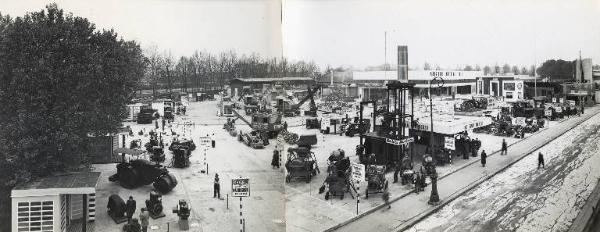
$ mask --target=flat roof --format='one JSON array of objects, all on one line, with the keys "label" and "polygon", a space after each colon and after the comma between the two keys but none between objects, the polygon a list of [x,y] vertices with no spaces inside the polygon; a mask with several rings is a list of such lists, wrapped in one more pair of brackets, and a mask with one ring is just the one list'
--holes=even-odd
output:
[{"label": "flat roof", "polygon": [[65,194],[84,194],[95,193],[95,188],[101,173],[99,172],[73,172],[64,174],[45,177],[16,186],[12,191],[11,196],[14,197],[39,196]]},{"label": "flat roof", "polygon": [[232,79],[232,81],[237,80],[243,82],[267,82],[286,81],[313,81],[313,79],[309,77],[283,77],[281,78],[236,78]]}]

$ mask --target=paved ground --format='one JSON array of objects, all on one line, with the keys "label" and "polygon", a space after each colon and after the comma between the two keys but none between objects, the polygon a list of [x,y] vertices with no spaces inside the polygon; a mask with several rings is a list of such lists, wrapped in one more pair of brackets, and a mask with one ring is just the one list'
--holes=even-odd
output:
[{"label": "paved ground", "polygon": [[[533,151],[546,144],[588,118],[598,113],[600,107],[594,107],[585,111],[587,113],[581,117],[572,118],[552,127],[552,129],[542,131],[520,142],[513,144],[509,149],[508,155],[502,157],[497,153],[490,155],[488,159],[487,165],[484,169],[480,163],[476,162],[471,164],[460,170],[441,179],[438,183],[438,188],[441,200],[446,201],[454,194],[463,191],[473,183],[486,178],[493,173],[506,167],[520,158],[524,155]],[[351,222],[336,229],[340,231],[392,231],[400,229],[432,210],[432,206],[428,205],[427,203],[431,189],[427,187],[424,194],[409,194],[394,202],[390,210],[380,210],[374,211],[357,220]]]},{"label": "paved ground", "polygon": [[[597,115],[571,130],[565,133],[555,140],[529,155],[497,175],[464,194],[424,220],[412,227],[407,231],[487,231],[491,230],[502,231],[567,231],[594,188],[600,175],[600,156],[598,152],[600,148],[600,115]],[[539,152],[544,153],[545,167],[538,169],[537,162]]]}]

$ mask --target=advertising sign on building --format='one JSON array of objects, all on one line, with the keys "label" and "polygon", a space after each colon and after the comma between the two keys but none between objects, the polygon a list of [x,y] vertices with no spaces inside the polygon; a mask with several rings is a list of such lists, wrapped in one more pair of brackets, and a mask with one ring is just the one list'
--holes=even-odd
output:
[{"label": "advertising sign on building", "polygon": [[365,170],[365,164],[351,163],[351,176],[353,181],[357,183],[361,183],[365,178],[366,173]]},{"label": "advertising sign on building", "polygon": [[552,116],[552,110],[548,109],[543,112],[545,112],[545,116],[550,117]]},{"label": "advertising sign on building", "polygon": [[232,179],[232,196],[235,197],[246,197],[250,196],[249,178],[240,178],[238,179]]},{"label": "advertising sign on building", "polygon": [[410,143],[414,142],[414,138],[410,137],[405,139],[399,140],[388,138],[386,138],[386,143],[398,146],[402,145],[406,145]]},{"label": "advertising sign on building", "polygon": [[564,103],[564,99],[561,97],[560,99],[559,97],[559,102],[562,103]]},{"label": "advertising sign on building", "polygon": [[554,103],[558,102],[557,101],[557,100],[554,96],[552,99],[553,104]]},{"label": "advertising sign on building", "polygon": [[453,137],[445,137],[444,148],[451,150],[455,150],[455,138]]}]

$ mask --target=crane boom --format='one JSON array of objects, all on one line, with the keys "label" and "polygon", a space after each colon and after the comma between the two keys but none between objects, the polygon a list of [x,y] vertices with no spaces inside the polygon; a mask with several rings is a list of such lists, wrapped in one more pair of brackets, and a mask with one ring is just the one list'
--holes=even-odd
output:
[{"label": "crane boom", "polygon": [[318,85],[317,85],[311,90],[310,86],[309,88],[308,86],[308,92],[307,96],[304,97],[299,103],[294,105],[290,108],[295,109],[297,109],[298,108],[308,100],[310,99],[311,100],[311,104],[314,104],[314,100],[313,97],[315,93],[319,90],[320,86]]},{"label": "crane boom", "polygon": [[247,120],[234,109],[232,109],[233,114],[238,118],[240,119],[252,128],[253,128],[251,123]]}]

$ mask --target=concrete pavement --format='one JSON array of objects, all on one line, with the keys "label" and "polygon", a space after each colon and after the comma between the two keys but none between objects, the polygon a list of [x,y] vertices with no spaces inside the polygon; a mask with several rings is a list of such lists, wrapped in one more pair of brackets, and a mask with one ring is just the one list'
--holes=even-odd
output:
[{"label": "concrete pavement", "polygon": [[452,200],[495,174],[500,172],[513,163],[546,144],[550,142],[560,135],[596,114],[600,111],[600,107],[596,106],[586,110],[586,113],[580,117],[574,117],[554,126],[550,129],[541,131],[538,133],[516,143],[511,145],[508,150],[508,155],[502,156],[497,152],[488,155],[487,164],[485,168],[478,162],[473,162],[458,170],[442,178],[438,182],[438,191],[440,195],[441,202],[438,206],[434,207],[427,204],[431,190],[429,185],[423,194],[406,194],[396,198],[390,210],[379,210],[383,204],[379,204],[372,209],[358,216],[337,225],[329,229],[331,231],[335,230],[340,231],[402,231],[438,209],[446,203]]}]

